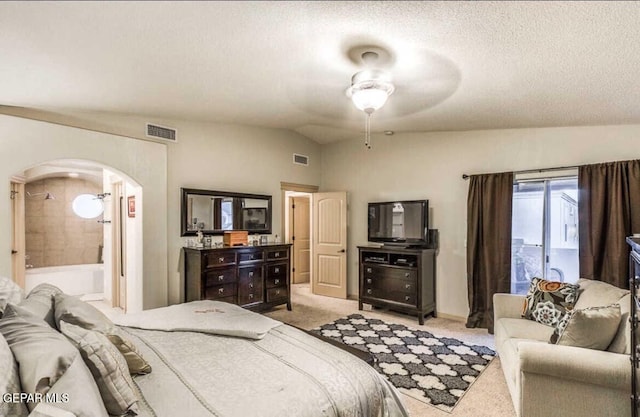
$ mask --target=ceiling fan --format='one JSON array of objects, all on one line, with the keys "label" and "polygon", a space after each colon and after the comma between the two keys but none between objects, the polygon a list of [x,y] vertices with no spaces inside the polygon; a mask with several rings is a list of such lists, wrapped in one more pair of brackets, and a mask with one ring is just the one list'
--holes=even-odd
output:
[{"label": "ceiling fan", "polygon": [[311,130],[314,126],[327,128],[331,131],[351,135],[360,123],[356,124],[358,112],[366,113],[365,142],[367,149],[371,147],[370,115],[375,112],[378,126],[383,126],[385,130],[402,130],[404,118],[412,117],[442,102],[454,93],[462,78],[456,64],[446,57],[429,50],[403,45],[393,49],[385,46],[380,42],[360,38],[352,41],[337,49],[318,49],[318,53],[309,55],[308,59],[293,67],[291,75],[294,80],[289,97],[305,112],[317,116],[306,123]]}]

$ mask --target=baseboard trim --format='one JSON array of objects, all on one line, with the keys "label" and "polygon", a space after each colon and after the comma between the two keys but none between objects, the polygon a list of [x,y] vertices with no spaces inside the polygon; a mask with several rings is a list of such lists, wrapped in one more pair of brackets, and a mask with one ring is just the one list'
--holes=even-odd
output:
[{"label": "baseboard trim", "polygon": [[437,317],[461,322],[466,322],[466,319],[467,318],[458,316],[445,313],[437,312]]}]

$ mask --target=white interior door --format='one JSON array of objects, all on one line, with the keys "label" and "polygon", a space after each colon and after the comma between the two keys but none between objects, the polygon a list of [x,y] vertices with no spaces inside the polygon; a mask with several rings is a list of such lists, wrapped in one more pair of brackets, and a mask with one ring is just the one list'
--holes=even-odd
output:
[{"label": "white interior door", "polygon": [[310,281],[310,255],[311,251],[310,240],[311,233],[310,224],[310,198],[306,196],[291,197],[291,212],[290,238],[293,244],[292,251],[292,264],[293,268],[292,279],[292,283],[296,284],[301,283],[306,283]]},{"label": "white interior door", "polygon": [[118,307],[126,310],[126,268],[125,264],[126,260],[125,251],[125,221],[126,217],[123,213],[125,208],[122,182],[116,182],[112,184],[112,221],[111,225],[112,233],[112,292],[113,307]]},{"label": "white interior door", "polygon": [[346,299],[347,293],[346,251],[347,245],[347,205],[346,192],[332,192],[328,193],[312,193],[313,208],[312,212],[313,222],[313,259],[312,292],[316,294]]}]

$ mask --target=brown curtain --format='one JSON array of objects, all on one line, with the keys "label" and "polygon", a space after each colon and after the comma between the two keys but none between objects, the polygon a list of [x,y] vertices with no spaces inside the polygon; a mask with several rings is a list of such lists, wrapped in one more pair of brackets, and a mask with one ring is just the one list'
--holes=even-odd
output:
[{"label": "brown curtain", "polygon": [[628,287],[629,246],[625,243],[625,238],[633,233],[640,233],[640,160],[633,160],[580,166],[578,179],[579,191],[579,241],[580,253],[579,257],[580,277],[599,280],[624,288]]},{"label": "brown curtain", "polygon": [[470,311],[466,326],[486,328],[493,334],[493,294],[499,292],[510,292],[512,212],[513,172],[470,176],[467,216],[467,269],[468,295]]}]

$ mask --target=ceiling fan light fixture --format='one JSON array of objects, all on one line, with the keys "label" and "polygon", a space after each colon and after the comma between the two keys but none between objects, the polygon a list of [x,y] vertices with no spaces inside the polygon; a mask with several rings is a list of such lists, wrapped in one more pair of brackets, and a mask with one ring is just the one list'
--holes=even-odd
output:
[{"label": "ceiling fan light fixture", "polygon": [[359,110],[370,113],[381,108],[386,102],[388,98],[395,90],[394,86],[391,82],[389,76],[384,71],[378,70],[364,70],[353,75],[351,85],[346,92],[347,96],[351,98],[354,104]]},{"label": "ceiling fan light fixture", "polygon": [[371,148],[370,139],[370,117],[373,112],[383,107],[390,95],[394,92],[395,88],[388,74],[384,71],[373,69],[368,69],[354,74],[351,81],[351,86],[346,90],[346,94],[358,109],[366,113],[367,117],[365,127],[365,146],[369,149]]}]

